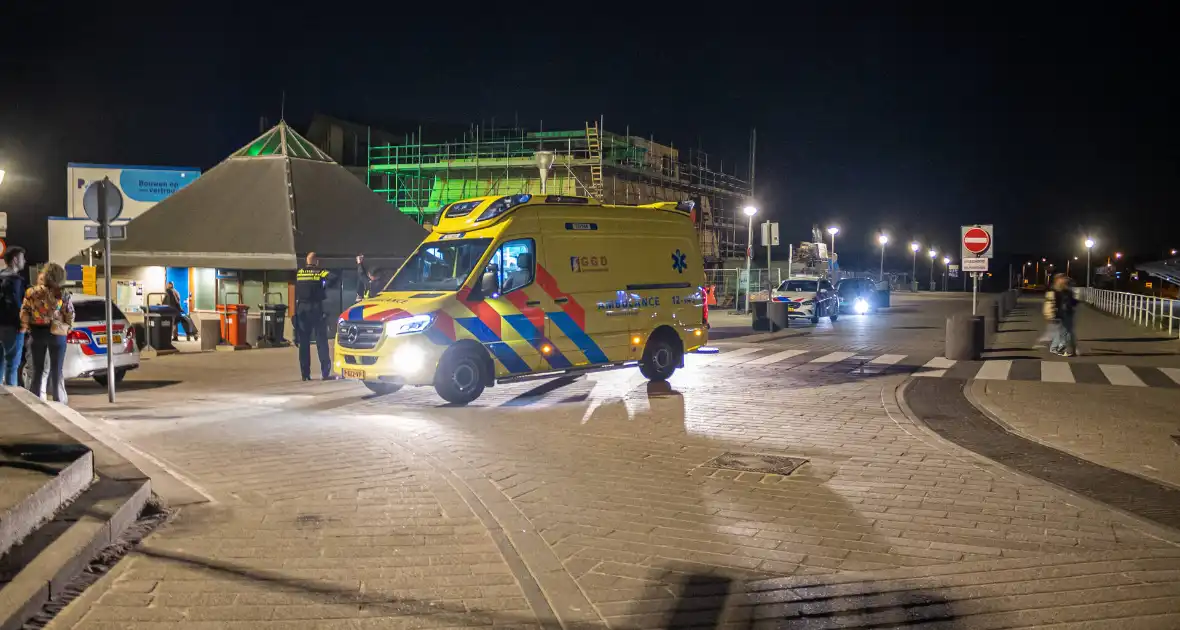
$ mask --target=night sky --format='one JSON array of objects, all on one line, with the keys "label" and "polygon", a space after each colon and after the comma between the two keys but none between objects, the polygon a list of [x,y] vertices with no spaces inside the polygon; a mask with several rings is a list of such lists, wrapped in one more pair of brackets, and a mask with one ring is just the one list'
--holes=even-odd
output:
[{"label": "night sky", "polygon": [[9,172],[0,190],[0,209],[10,213],[10,243],[25,243],[44,256],[44,216],[65,214],[65,168],[68,161],[210,167],[257,134],[260,115],[276,121],[285,90],[287,119],[302,130],[316,111],[363,122],[511,123],[576,128],[602,114],[609,130],[648,135],[680,147],[699,146],[745,175],[750,127],[758,128],[757,203],[783,225],[785,241],[802,241],[813,223],[841,225],[836,249],[849,258],[875,263],[875,232],[883,227],[894,237],[897,265],[908,259],[910,239],[957,250],[959,224],[995,222],[999,253],[1026,256],[1079,254],[1083,232],[1099,238],[1098,255],[1114,249],[1149,258],[1180,245],[1177,53],[1166,3],[1106,3],[1091,10],[1072,3],[986,3],[969,13],[960,4],[794,2],[756,12],[717,15],[717,4],[698,14],[643,13],[599,3],[568,6],[497,3],[421,13],[374,4],[318,3],[315,9],[267,16],[249,8],[181,14],[161,3],[117,13],[5,13],[0,48],[0,166]]}]

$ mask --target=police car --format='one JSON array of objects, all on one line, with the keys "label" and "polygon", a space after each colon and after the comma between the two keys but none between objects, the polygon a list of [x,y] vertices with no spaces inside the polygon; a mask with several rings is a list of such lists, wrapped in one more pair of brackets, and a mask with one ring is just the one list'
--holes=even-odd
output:
[{"label": "police car", "polygon": [[[128,371],[139,368],[140,354],[135,339],[134,329],[117,306],[112,304],[113,343],[107,344],[105,320],[105,303],[102,297],[75,294],[70,296],[75,310],[75,322],[67,337],[67,346],[63,367],[63,377],[67,379],[91,377],[102,386],[107,384],[107,348],[114,346],[115,383],[121,382]],[[26,386],[31,383],[33,375],[31,337],[26,335],[26,347],[22,359],[21,377]],[[47,385],[49,362],[46,356],[46,376],[43,387]]]},{"label": "police car", "polygon": [[796,277],[782,282],[772,294],[771,300],[777,302],[787,302],[789,319],[809,319],[813,324],[818,323],[820,317],[829,317],[832,322],[837,321],[839,314],[839,299],[834,288],[827,279],[813,276]]}]

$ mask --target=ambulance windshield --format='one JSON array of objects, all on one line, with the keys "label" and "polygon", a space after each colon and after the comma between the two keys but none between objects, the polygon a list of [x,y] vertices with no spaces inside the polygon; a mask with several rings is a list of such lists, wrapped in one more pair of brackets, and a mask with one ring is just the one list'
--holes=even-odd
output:
[{"label": "ambulance windshield", "polygon": [[456,291],[463,285],[490,244],[492,239],[472,239],[468,240],[433,241],[420,246],[407,262],[389,282],[383,291]]}]

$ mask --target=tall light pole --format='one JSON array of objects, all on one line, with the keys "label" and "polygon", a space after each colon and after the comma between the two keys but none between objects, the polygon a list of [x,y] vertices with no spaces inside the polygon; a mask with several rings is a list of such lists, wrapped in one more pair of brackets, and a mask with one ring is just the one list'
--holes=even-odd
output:
[{"label": "tall light pole", "polygon": [[1091,238],[1086,238],[1084,244],[1086,248],[1087,254],[1086,281],[1086,287],[1089,288],[1091,280],[1091,252],[1096,242]]},{"label": "tall light pole", "polygon": [[746,299],[746,313],[750,313],[750,292],[752,288],[750,280],[752,257],[753,229],[753,219],[757,212],[757,208],[751,205],[744,208],[743,212],[748,218],[748,238],[746,274],[746,282],[747,286]]},{"label": "tall light pole", "polygon": [[883,268],[885,251],[885,247],[889,240],[889,237],[882,232],[877,239],[881,246],[881,253],[879,275],[879,282],[884,282],[884,277]]},{"label": "tall light pole", "polygon": [[929,284],[928,286],[930,291],[934,291],[933,280],[933,272],[937,255],[937,251],[935,249],[931,248],[928,253],[930,260],[930,265]]},{"label": "tall light pole", "polygon": [[4,179],[5,174],[5,170],[4,169],[0,169],[0,184],[2,184]]},{"label": "tall light pole", "polygon": [[912,251],[912,263],[911,282],[913,291],[917,293],[916,266],[916,255],[921,246],[916,242],[912,242],[910,246]]},{"label": "tall light pole", "polygon": [[833,255],[835,254],[835,250],[834,243],[836,235],[840,230],[837,226],[832,226],[826,229],[831,237],[831,250],[830,254]]},{"label": "tall light pole", "polygon": [[944,292],[947,291],[947,286],[949,283],[949,264],[951,260],[950,257],[943,257],[944,267]]}]

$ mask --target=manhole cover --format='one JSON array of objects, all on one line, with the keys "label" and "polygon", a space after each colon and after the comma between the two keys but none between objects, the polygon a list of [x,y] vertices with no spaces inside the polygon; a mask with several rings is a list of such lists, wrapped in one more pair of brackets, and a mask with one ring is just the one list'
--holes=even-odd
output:
[{"label": "manhole cover", "polygon": [[808,460],[786,457],[758,454],[727,452],[703,464],[704,467],[727,469],[748,472],[785,475],[789,475]]}]

